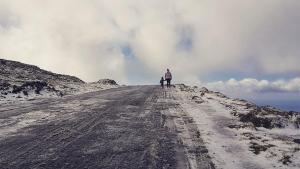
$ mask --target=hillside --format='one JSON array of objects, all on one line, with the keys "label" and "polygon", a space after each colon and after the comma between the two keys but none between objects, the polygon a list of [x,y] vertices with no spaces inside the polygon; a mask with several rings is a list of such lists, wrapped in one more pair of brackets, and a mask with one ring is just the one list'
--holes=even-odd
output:
[{"label": "hillside", "polygon": [[268,168],[286,168],[288,169],[300,167],[300,113],[291,111],[289,112],[268,106],[258,106],[245,100],[230,98],[223,94],[218,92],[210,91],[205,88],[192,87],[183,85],[179,85],[175,97],[180,101],[178,101],[197,125],[207,148],[212,159],[217,168],[232,169],[240,169],[244,168],[249,169]]},{"label": "hillside", "polygon": [[32,65],[25,64],[20,62],[12,61],[8,60],[0,59],[0,68],[1,72],[0,77],[1,77],[0,82],[3,83],[8,83],[20,86],[26,82],[33,81],[42,81],[46,82],[51,85],[55,86],[56,85],[61,85],[66,84],[64,85],[73,84],[81,84],[85,83],[85,82],[78,78],[73,76],[57,74],[52,72],[41,69],[39,67]]},{"label": "hillside", "polygon": [[86,83],[82,80],[74,76],[64,75],[55,73],[41,69],[36,66],[8,60],[0,59],[0,102],[4,103],[19,100],[29,100],[44,97],[61,97],[67,95],[80,93],[89,91],[93,91],[107,88],[117,86],[117,84],[115,83],[111,85],[104,80],[98,82],[90,83]]}]

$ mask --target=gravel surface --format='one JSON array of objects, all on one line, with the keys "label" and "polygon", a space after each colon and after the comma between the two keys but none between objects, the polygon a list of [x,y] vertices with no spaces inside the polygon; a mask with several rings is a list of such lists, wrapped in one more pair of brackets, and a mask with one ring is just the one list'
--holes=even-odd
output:
[{"label": "gravel surface", "polygon": [[157,86],[128,86],[96,92],[87,93],[79,95],[65,97],[58,99],[48,99],[19,104],[0,106],[0,169],[13,168],[96,168],[120,168],[124,169],[147,168],[151,169],[160,168],[166,169],[171,168],[214,168],[209,156],[194,122],[180,106],[172,93],[172,89],[162,89]]}]

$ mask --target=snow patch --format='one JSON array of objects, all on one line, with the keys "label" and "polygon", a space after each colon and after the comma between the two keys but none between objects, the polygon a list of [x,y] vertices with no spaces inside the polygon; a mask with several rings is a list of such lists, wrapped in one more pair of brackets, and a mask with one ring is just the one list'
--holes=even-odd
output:
[{"label": "snow patch", "polygon": [[17,131],[26,127],[27,127],[38,124],[42,122],[50,119],[55,117],[55,115],[51,113],[47,112],[39,111],[34,111],[15,116],[13,116],[8,119],[0,119],[0,139],[2,139],[12,135],[17,132]]}]

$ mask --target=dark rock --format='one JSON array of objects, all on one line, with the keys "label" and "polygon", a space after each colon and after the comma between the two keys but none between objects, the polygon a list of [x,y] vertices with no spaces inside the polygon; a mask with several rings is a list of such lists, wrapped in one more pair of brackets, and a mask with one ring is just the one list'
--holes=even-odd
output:
[{"label": "dark rock", "polygon": [[196,137],[199,138],[200,138],[201,135],[199,131],[196,132]]},{"label": "dark rock", "polygon": [[200,104],[204,102],[203,100],[196,100],[195,103]]},{"label": "dark rock", "polygon": [[210,92],[209,91],[207,88],[203,87],[201,88],[201,92],[206,93]]},{"label": "dark rock", "polygon": [[0,64],[5,65],[6,65],[6,60],[0,59]]},{"label": "dark rock", "polygon": [[192,100],[197,100],[201,98],[198,96],[192,96]]},{"label": "dark rock", "polygon": [[182,89],[186,88],[188,87],[184,84],[178,84],[179,88]]},{"label": "dark rock", "polygon": [[300,148],[299,147],[295,147],[293,152],[297,152],[300,151]]},{"label": "dark rock", "polygon": [[49,85],[45,82],[35,81],[31,82],[25,82],[23,85],[19,86],[14,85],[13,88],[13,89],[12,93],[16,94],[21,92],[22,91],[31,90],[31,89],[35,90],[36,95],[37,94],[40,94],[40,92],[43,88],[48,86]]},{"label": "dark rock", "polygon": [[229,98],[227,96],[219,92],[213,92],[219,97],[224,98]]},{"label": "dark rock", "polygon": [[242,122],[249,122],[254,123],[252,124],[256,127],[264,127],[269,129],[273,128],[271,126],[271,120],[266,118],[257,117],[254,113],[249,113],[247,114],[241,114],[239,115],[241,123]]},{"label": "dark rock", "polygon": [[108,79],[102,79],[98,81],[98,83],[106,85],[118,85],[114,80]]},{"label": "dark rock", "polygon": [[[300,127],[300,117],[298,117],[295,121],[294,123],[296,128],[299,129]],[[298,114],[299,114],[299,113],[298,112]]]},{"label": "dark rock", "polygon": [[300,139],[295,139],[292,141],[298,144],[300,144]]},{"label": "dark rock", "polygon": [[243,99],[236,98],[232,100],[235,101],[239,101],[242,102],[247,103],[249,102]]},{"label": "dark rock", "polygon": [[262,138],[260,137],[254,136],[252,133],[248,132],[244,133],[242,133],[243,136],[244,134],[244,136],[249,138],[249,140],[259,140]]},{"label": "dark rock", "polygon": [[287,126],[288,124],[288,119],[278,116],[264,116],[267,115],[275,115],[273,113],[262,111],[261,107],[256,109],[246,114],[239,114],[240,121],[243,122],[250,122],[256,127],[263,127],[268,129],[275,128],[283,128]]},{"label": "dark rock", "polygon": [[240,114],[235,110],[234,110],[230,113],[234,116],[238,116]]},{"label": "dark rock", "polygon": [[283,155],[282,159],[278,160],[281,162],[285,165],[289,165],[287,164],[292,163],[291,158],[291,156],[287,155]]},{"label": "dark rock", "polygon": [[258,143],[254,142],[250,142],[251,145],[249,146],[250,150],[251,151],[255,154],[257,155],[261,153],[259,152],[265,151],[270,148],[276,146],[271,144],[263,145],[259,145]]},{"label": "dark rock", "polygon": [[3,82],[1,83],[0,84],[0,90],[8,90],[11,85],[9,83]]},{"label": "dark rock", "polygon": [[194,102],[200,104],[204,102],[204,100],[203,100],[198,96],[192,96],[192,100],[196,101]]},{"label": "dark rock", "polygon": [[239,125],[231,124],[232,125],[228,125],[227,127],[232,128],[239,128]]},{"label": "dark rock", "polygon": [[249,125],[245,124],[231,124],[227,125],[228,128],[235,129],[246,128],[251,127]]},{"label": "dark rock", "polygon": [[23,91],[23,94],[26,96],[28,96],[28,92],[27,91]]}]

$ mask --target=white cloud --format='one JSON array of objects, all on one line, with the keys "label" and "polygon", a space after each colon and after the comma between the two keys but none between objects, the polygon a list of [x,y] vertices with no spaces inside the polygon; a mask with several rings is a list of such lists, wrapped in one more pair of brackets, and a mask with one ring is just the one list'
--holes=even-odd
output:
[{"label": "white cloud", "polygon": [[[77,0],[28,0],[24,1],[16,0],[0,0],[0,57],[34,64],[55,72],[75,75],[88,81],[93,81],[106,77],[113,78],[124,83],[147,82],[153,82],[161,76],[167,67],[171,69],[177,82],[198,82],[202,76],[217,71],[231,70],[253,75],[261,74],[265,76],[279,74],[300,73],[300,56],[299,46],[300,42],[300,1],[292,0],[253,0],[249,1],[231,0],[226,1],[208,0],[187,0],[183,1],[153,0],[149,1],[131,0],[124,1],[104,0],[91,0],[87,1]],[[123,46],[129,46],[135,58],[127,58],[122,51]],[[253,82],[245,80],[242,84],[252,86]],[[267,81],[261,82],[260,86],[264,86]],[[132,64],[131,59],[135,59],[136,63]],[[136,77],[134,81],[130,80],[132,76]],[[229,82],[234,84],[239,82]],[[293,88],[292,84],[289,88]]]},{"label": "white cloud", "polygon": [[300,93],[300,78],[295,78],[288,80],[279,80],[273,81],[263,80],[259,80],[251,78],[244,78],[246,79],[239,80],[231,79],[227,81],[221,81],[209,83],[206,84],[207,87],[213,90],[216,90],[221,91],[227,93],[233,93],[233,95],[237,94],[238,93],[243,94],[248,93],[252,94],[253,93],[261,93],[265,92],[269,93],[288,92]]}]

